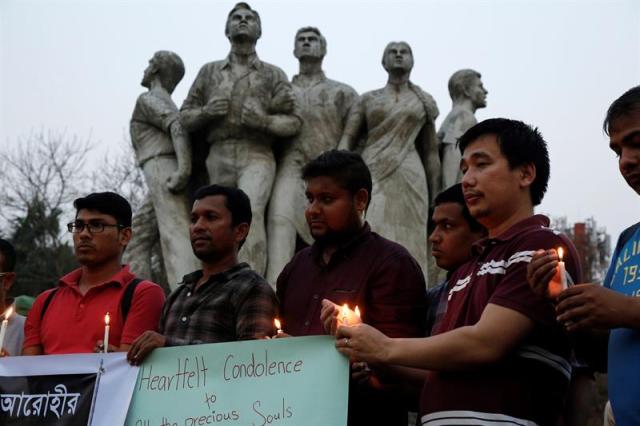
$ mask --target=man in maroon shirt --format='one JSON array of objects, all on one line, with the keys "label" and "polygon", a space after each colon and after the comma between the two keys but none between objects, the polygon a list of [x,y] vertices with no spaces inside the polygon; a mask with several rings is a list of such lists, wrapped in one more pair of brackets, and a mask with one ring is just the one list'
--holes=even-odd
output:
[{"label": "man in maroon shirt", "polygon": [[[394,337],[416,337],[424,335],[425,311],[425,284],[421,269],[405,248],[372,232],[363,217],[369,202],[372,185],[370,172],[360,156],[353,152],[333,150],[324,153],[303,168],[308,203],[305,214],[311,233],[315,240],[313,245],[299,252],[282,271],[277,282],[277,294],[280,300],[282,324],[285,331],[294,336],[325,334],[320,316],[322,299],[328,299],[341,305],[347,303],[352,309],[357,305],[362,313],[362,321]],[[379,424],[407,426],[406,410],[397,394],[384,387],[380,390],[353,384],[350,394],[349,426]],[[385,407],[378,412],[371,407]]]},{"label": "man in maroon shirt", "polygon": [[563,246],[568,254],[565,258],[567,272],[577,279],[580,270],[575,249],[568,239],[547,228],[549,222],[546,217],[533,214],[533,206],[539,204],[546,190],[549,174],[549,162],[546,144],[539,133],[522,122],[504,119],[489,119],[468,130],[458,142],[463,155],[461,167],[464,174],[462,182],[466,203],[472,216],[488,229],[488,237],[475,245],[473,258],[454,273],[450,279],[447,310],[432,337],[417,339],[393,338],[365,324],[338,328],[336,347],[354,360],[376,363],[390,363],[432,370],[425,382],[421,399],[421,425],[555,425],[560,414],[571,372],[568,339],[555,319],[553,308],[529,288],[526,278],[526,267],[535,249]]}]

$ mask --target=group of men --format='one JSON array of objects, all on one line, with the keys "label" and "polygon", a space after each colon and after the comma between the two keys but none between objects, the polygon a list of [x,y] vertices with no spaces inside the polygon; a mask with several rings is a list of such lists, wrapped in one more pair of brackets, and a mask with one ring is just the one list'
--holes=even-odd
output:
[{"label": "group of men", "polygon": [[[120,259],[131,237],[131,210],[126,200],[114,193],[94,193],[75,201],[76,218],[69,226],[80,268],[61,278],[58,286],[39,295],[26,320],[23,355],[101,351],[104,312],[113,314],[109,351],[126,351],[131,364],[140,364],[153,348],[274,337],[273,318],[280,316],[285,332],[277,337],[335,333],[337,349],[352,359],[353,373],[350,396],[349,424],[404,424],[417,390],[406,385],[423,382],[419,410],[422,425],[463,424],[555,425],[561,415],[571,378],[571,366],[578,340],[591,339],[590,329],[612,329],[609,345],[610,398],[616,422],[623,425],[640,424],[640,415],[634,396],[640,394],[631,363],[639,348],[636,270],[639,258],[640,227],[635,225],[621,235],[605,284],[577,284],[551,297],[548,284],[559,279],[557,248],[565,248],[564,263],[570,282],[581,283],[579,259],[571,241],[548,228],[549,220],[532,212],[547,191],[549,160],[545,142],[537,131],[519,121],[491,118],[476,125],[459,138],[463,181],[437,196],[430,239],[437,264],[448,271],[446,282],[427,293],[421,270],[405,248],[372,232],[365,220],[372,182],[368,168],[357,153],[335,150],[325,152],[304,166],[302,176],[308,203],[304,212],[314,243],[293,256],[277,280],[277,296],[266,280],[238,259],[238,251],[247,238],[252,221],[250,200],[242,190],[216,184],[196,190],[188,232],[192,248],[203,268],[184,276],[181,284],[166,300],[160,286],[137,278]],[[620,171],[633,189],[640,193],[640,89],[630,89],[610,107],[605,124],[611,147],[619,157]],[[15,251],[3,240],[0,246],[2,304],[14,278]],[[362,323],[340,324],[339,305],[362,306]],[[14,336],[5,340],[4,355],[17,355],[20,339]],[[19,317],[13,317],[14,330],[21,325]]]}]

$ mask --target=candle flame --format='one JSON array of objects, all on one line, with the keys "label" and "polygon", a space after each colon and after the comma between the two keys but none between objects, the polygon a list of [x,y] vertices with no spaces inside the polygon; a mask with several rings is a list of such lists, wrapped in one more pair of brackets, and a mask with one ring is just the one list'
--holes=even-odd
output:
[{"label": "candle flame", "polygon": [[277,330],[281,330],[281,325],[280,321],[276,318],[275,320],[274,318],[274,323]]},{"label": "candle flame", "polygon": [[104,318],[105,324],[105,325],[109,325],[110,321],[110,314],[107,312]]},{"label": "candle flame", "polygon": [[341,313],[342,317],[346,318],[348,316],[349,308],[347,304],[346,303],[342,306],[341,311]]},{"label": "candle flame", "polygon": [[564,260],[563,259],[563,257],[564,251],[562,247],[559,247],[557,250],[558,256],[560,261]]},{"label": "candle flame", "polygon": [[8,320],[11,315],[12,315],[13,311],[13,306],[11,306],[5,311],[4,318],[4,319]]},{"label": "candle flame", "polygon": [[357,305],[355,308],[355,314],[359,319],[361,316],[361,314],[359,309]]}]

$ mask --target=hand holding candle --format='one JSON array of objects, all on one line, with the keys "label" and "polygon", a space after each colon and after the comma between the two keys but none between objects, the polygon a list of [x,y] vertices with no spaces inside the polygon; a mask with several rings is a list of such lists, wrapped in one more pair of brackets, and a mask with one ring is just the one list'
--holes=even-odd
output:
[{"label": "hand holding candle", "polygon": [[11,306],[5,311],[4,316],[4,318],[1,324],[0,329],[0,350],[2,350],[4,341],[8,326],[8,321],[13,312],[13,307]]},{"label": "hand holding candle", "polygon": [[362,322],[359,308],[356,306],[355,310],[352,311],[346,303],[341,306],[327,299],[322,299],[322,308],[320,318],[323,324],[326,333],[335,335],[336,331],[339,326],[351,326],[356,325]]},{"label": "hand holding candle", "polygon": [[108,312],[107,312],[104,319],[105,323],[104,337],[103,342],[103,348],[104,354],[108,352],[109,339],[109,335],[110,325],[109,326],[110,320],[110,316]]}]

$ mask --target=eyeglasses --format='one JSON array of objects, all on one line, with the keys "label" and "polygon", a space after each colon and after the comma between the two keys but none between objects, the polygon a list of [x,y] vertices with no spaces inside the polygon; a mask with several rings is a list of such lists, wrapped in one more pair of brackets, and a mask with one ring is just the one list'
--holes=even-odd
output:
[{"label": "eyeglasses", "polygon": [[120,224],[109,224],[99,221],[90,221],[86,223],[82,221],[76,221],[67,224],[67,228],[69,232],[74,233],[80,233],[86,228],[91,234],[100,233],[104,231],[105,227],[116,227],[120,229],[126,228],[125,226]]}]

